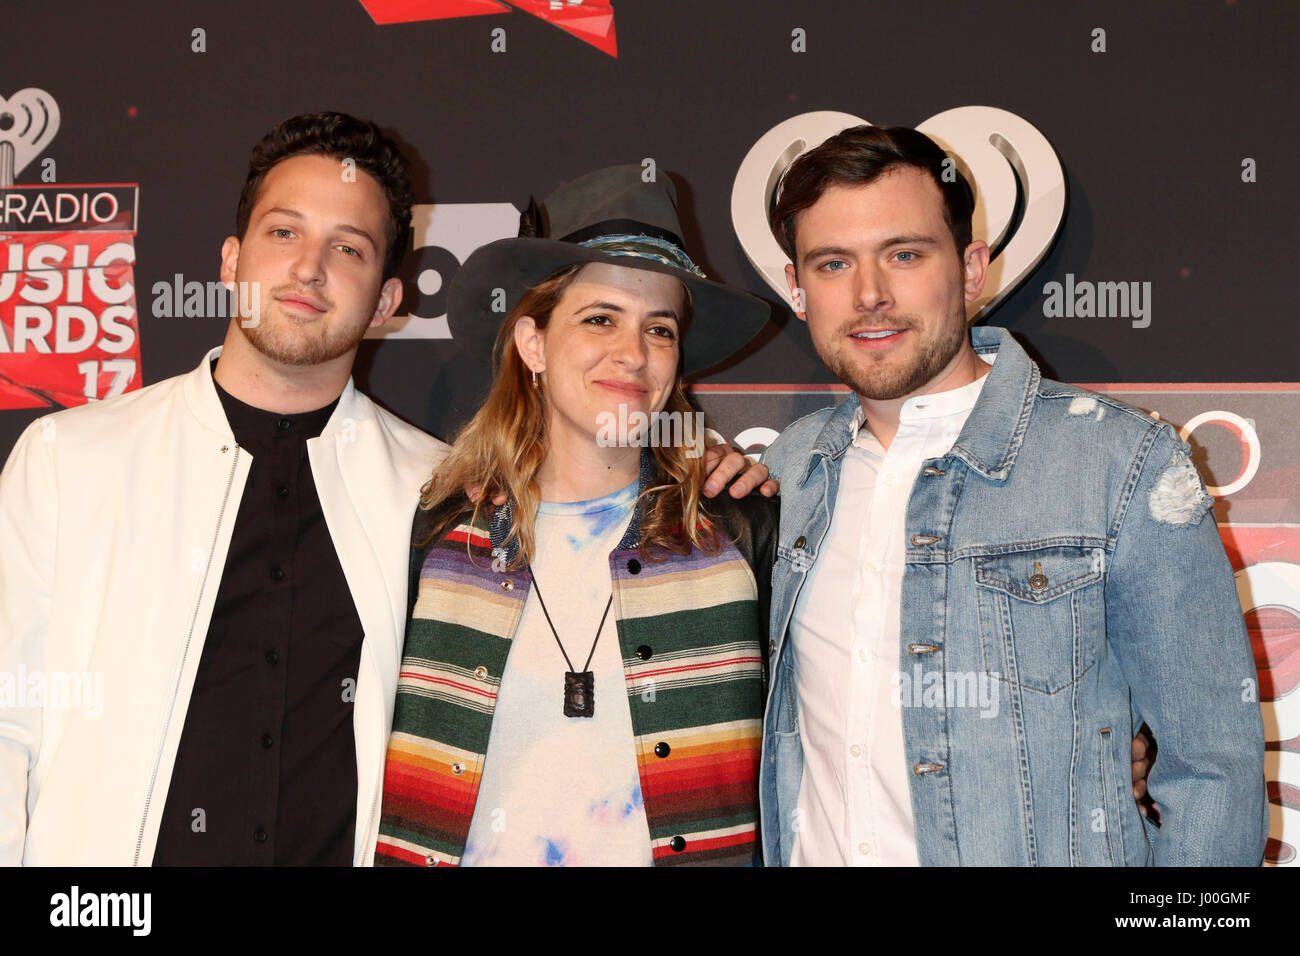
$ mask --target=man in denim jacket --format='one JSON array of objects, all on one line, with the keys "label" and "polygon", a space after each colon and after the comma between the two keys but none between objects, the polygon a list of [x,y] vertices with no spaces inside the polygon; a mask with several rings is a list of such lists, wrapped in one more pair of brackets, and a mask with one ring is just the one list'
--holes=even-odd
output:
[{"label": "man in denim jacket", "polygon": [[[840,133],[792,164],[773,213],[773,228],[793,263],[786,275],[818,355],[855,394],[790,425],[763,459],[782,486],[781,530],[772,590],[772,679],[766,718],[761,787],[765,857],[769,865],[1259,865],[1268,831],[1263,779],[1263,731],[1253,663],[1234,583],[1203,484],[1174,429],[1142,412],[1094,393],[1048,380],[1004,329],[966,327],[965,303],[979,297],[990,255],[986,243],[971,240],[972,191],[938,146],[913,129],[860,127]],[[1145,721],[1161,747],[1147,784],[1162,813],[1160,826],[1142,819],[1129,794],[1129,739]]]}]

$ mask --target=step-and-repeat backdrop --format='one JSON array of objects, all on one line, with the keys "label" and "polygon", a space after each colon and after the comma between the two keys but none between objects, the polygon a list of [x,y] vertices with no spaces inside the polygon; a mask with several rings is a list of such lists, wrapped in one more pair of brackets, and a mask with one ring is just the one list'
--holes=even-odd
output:
[{"label": "step-and-repeat backdrop", "polygon": [[630,162],[677,182],[688,243],[708,273],[771,301],[774,321],[741,355],[698,380],[693,392],[717,433],[755,455],[794,418],[842,398],[787,304],[781,255],[764,224],[773,181],[792,156],[854,122],[919,126],[953,153],[977,186],[976,232],[996,250],[988,290],[971,319],[1009,328],[1053,377],[1099,390],[1157,414],[1181,428],[1211,489],[1255,653],[1267,733],[1272,865],[1296,865],[1300,834],[1300,367],[1292,285],[1297,237],[1295,173],[1300,137],[1285,108],[1295,95],[1300,7],[1288,1],[1087,5],[650,0],[321,0],[295,3],[8,3],[0,75],[0,456],[31,420],[52,410],[105,399],[191,369],[226,330],[216,281],[219,247],[232,228],[250,147],[284,116],[332,108],[374,119],[397,138],[415,163],[414,237],[404,272],[404,314],[362,347],[356,378],[379,401],[433,433],[449,439],[486,392],[487,357],[460,351],[445,318],[446,285],[477,245],[516,233],[519,209],[565,180],[600,166]]}]

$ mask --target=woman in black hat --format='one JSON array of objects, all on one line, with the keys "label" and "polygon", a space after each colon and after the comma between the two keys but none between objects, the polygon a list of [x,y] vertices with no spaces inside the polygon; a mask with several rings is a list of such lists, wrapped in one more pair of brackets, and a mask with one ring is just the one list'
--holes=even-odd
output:
[{"label": "woman in black hat", "polygon": [[[377,864],[629,865],[757,862],[758,762],[767,637],[767,594],[777,526],[774,502],[763,498],[705,500],[702,423],[681,392],[681,375],[716,364],[746,343],[768,318],[766,303],[706,279],[682,249],[671,182],[642,182],[640,166],[604,169],[568,184],[525,215],[520,238],[486,245],[466,261],[449,290],[449,313],[457,338],[495,333],[497,371],[490,395],[424,489],[413,549],[410,615],[385,778]],[[460,490],[469,485],[484,491],[473,501]]]}]

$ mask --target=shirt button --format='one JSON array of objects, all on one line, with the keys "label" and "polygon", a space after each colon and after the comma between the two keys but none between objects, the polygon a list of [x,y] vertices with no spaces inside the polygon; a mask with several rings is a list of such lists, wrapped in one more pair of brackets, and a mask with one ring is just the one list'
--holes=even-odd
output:
[{"label": "shirt button", "polygon": [[863,649],[858,649],[858,656],[860,661],[866,663],[868,659],[867,652]]},{"label": "shirt button", "polygon": [[660,758],[665,758],[671,753],[671,748],[669,744],[662,742],[657,743],[654,749],[655,755]]},{"label": "shirt button", "polygon": [[637,648],[636,653],[637,657],[642,660],[649,660],[652,656],[653,653],[652,648],[647,645],[641,645]]},{"label": "shirt button", "polygon": [[675,836],[670,840],[669,845],[674,852],[682,852],[686,846],[686,840],[680,836]]},{"label": "shirt button", "polygon": [[856,758],[861,756],[862,750],[860,746],[855,744],[850,747],[850,755]]},{"label": "shirt button", "polygon": [[271,579],[277,581],[283,580],[285,573],[282,568],[276,567],[271,570],[270,575]]},{"label": "shirt button", "polygon": [[277,495],[282,499],[288,498],[290,493],[288,487],[284,486],[279,486],[276,490]]},{"label": "shirt button", "polygon": [[264,828],[259,827],[254,831],[253,836],[254,840],[258,843],[266,843],[269,837]]},{"label": "shirt button", "polygon": [[858,844],[858,851],[863,855],[868,855],[871,853],[872,849],[871,845],[865,841]]},{"label": "shirt button", "polygon": [[865,562],[863,566],[864,571],[871,574],[879,573],[881,569],[879,565],[874,561],[868,560],[870,561]]},{"label": "shirt button", "polygon": [[635,559],[632,559],[627,562],[627,569],[630,574],[639,574],[641,569],[641,565],[639,561]]},{"label": "shirt button", "polygon": [[475,668],[474,673],[475,677],[481,680],[486,680],[488,676],[488,669],[484,666],[481,665]]},{"label": "shirt button", "polygon": [[278,429],[282,431],[287,431],[293,427],[293,422],[287,418],[280,418],[277,424]]},{"label": "shirt button", "polygon": [[886,472],[881,476],[882,483],[891,488],[896,482],[896,476],[892,473]]},{"label": "shirt button", "polygon": [[264,749],[270,749],[274,744],[274,739],[268,732],[261,737],[261,743]]},{"label": "shirt button", "polygon": [[274,650],[270,650],[266,652],[265,658],[268,664],[273,665],[277,664],[279,660],[279,654]]}]

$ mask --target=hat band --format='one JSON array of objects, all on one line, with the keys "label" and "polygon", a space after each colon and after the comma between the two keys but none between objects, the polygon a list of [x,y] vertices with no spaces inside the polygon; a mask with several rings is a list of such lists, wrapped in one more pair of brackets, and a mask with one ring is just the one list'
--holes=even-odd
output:
[{"label": "hat band", "polygon": [[680,236],[671,230],[632,219],[618,218],[595,222],[559,237],[561,241],[581,244],[588,240],[617,235],[628,235],[653,237],[667,241],[679,248],[684,248],[685,244]]},{"label": "hat band", "polygon": [[628,256],[646,259],[684,271],[701,278],[706,278],[705,274],[679,246],[667,240],[648,235],[614,234],[581,241],[578,245],[615,256]]}]

